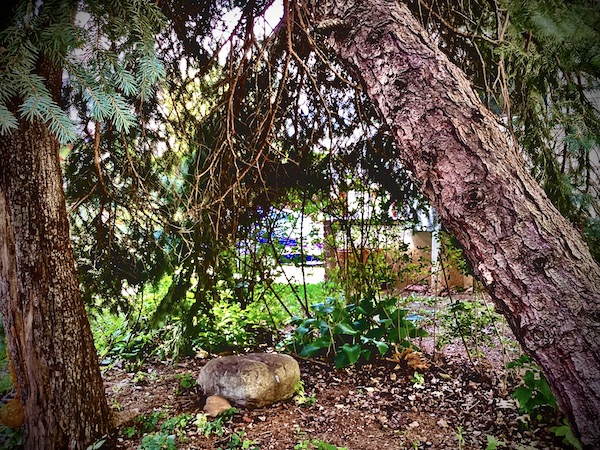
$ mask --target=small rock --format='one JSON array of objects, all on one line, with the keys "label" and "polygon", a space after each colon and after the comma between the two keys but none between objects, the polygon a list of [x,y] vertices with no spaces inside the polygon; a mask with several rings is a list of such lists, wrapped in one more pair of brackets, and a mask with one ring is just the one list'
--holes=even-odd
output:
[{"label": "small rock", "polygon": [[231,405],[227,399],[221,396],[215,395],[207,397],[206,404],[203,409],[207,415],[212,417],[216,417],[220,414],[230,409]]},{"label": "small rock", "polygon": [[446,420],[444,419],[440,419],[439,421],[438,419],[437,425],[442,428],[447,428],[448,426],[448,424]]},{"label": "small rock", "polygon": [[418,421],[415,421],[411,422],[408,426],[411,428],[417,428],[419,427],[419,423]]}]

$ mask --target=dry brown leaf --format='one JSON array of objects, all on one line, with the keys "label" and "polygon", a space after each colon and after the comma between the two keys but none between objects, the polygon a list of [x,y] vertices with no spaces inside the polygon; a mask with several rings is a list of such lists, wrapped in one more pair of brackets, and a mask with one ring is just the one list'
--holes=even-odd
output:
[{"label": "dry brown leaf", "polygon": [[430,367],[420,352],[417,352],[411,348],[402,348],[401,352],[396,345],[393,346],[395,350],[391,357],[385,360],[396,363],[400,363],[405,360],[407,364],[412,370],[426,370]]}]

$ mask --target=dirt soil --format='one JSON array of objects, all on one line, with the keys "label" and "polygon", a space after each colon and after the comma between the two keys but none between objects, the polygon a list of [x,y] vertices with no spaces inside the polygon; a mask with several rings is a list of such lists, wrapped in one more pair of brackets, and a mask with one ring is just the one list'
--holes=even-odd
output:
[{"label": "dirt soil", "polygon": [[[556,423],[556,417],[544,419],[522,415],[509,393],[515,386],[497,360],[487,358],[485,372],[482,376],[461,352],[460,346],[449,346],[437,362],[429,361],[430,368],[424,372],[423,386],[414,385],[414,370],[387,361],[356,368],[337,370],[320,361],[299,360],[306,397],[317,399],[314,404],[299,404],[292,400],[253,410],[239,409],[226,424],[222,436],[211,435],[206,437],[191,420],[178,436],[177,449],[253,448],[270,449],[318,448],[305,444],[302,448],[299,443],[318,439],[340,447],[357,450],[402,449],[550,449],[567,448],[548,429]],[[173,364],[157,363],[146,366],[136,375],[114,367],[104,373],[109,401],[117,415],[120,425],[119,449],[138,449],[142,436],[126,437],[124,431],[140,424],[140,419],[157,411],[163,411],[163,418],[187,414],[195,416],[201,412],[206,399],[196,386],[182,388],[182,377],[195,378],[207,359],[193,358]],[[231,433],[242,434],[245,439],[254,441],[254,447],[231,444]],[[489,447],[488,436],[495,438],[501,444]]]}]

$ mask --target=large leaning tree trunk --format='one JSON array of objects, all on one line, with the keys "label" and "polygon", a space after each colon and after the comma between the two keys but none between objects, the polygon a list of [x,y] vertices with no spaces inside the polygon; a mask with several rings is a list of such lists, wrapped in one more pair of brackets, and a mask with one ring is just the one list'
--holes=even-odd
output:
[{"label": "large leaning tree trunk", "polygon": [[[70,240],[59,155],[59,144],[46,125],[37,120],[32,123],[22,120],[18,129],[7,135],[0,136],[0,306],[10,354],[14,366],[24,412],[24,444],[26,449],[85,449],[87,445],[109,434],[111,421],[91,332],[80,291]],[[61,85],[61,70],[42,64],[41,72],[46,78],[50,91],[57,95]]]},{"label": "large leaning tree trunk", "polygon": [[465,254],[524,348],[542,367],[562,409],[588,448],[600,448],[600,270],[578,232],[560,215],[525,168],[517,149],[509,143],[496,118],[484,107],[463,73],[450,63],[405,6],[393,0],[359,1],[315,1],[310,6],[316,30],[325,36],[334,50],[357,76],[398,144],[399,157],[414,174],[445,225],[463,245]]}]

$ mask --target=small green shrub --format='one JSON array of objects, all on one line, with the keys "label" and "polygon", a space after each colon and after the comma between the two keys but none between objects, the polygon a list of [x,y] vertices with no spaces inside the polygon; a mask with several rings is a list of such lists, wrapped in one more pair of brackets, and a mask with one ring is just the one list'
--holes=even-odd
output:
[{"label": "small green shrub", "polygon": [[404,347],[414,347],[409,339],[429,335],[424,329],[418,327],[407,309],[400,308],[398,298],[390,297],[380,301],[368,297],[355,303],[346,304],[333,298],[328,298],[323,302],[312,305],[313,318],[292,317],[291,324],[296,326],[295,331],[283,344],[289,349],[305,357],[312,357],[326,355],[334,355],[335,367],[340,368],[371,360],[375,354],[386,355],[392,343]]},{"label": "small green shrub", "polygon": [[479,300],[467,300],[463,301],[455,301],[450,304],[448,310],[440,315],[440,319],[443,331],[436,344],[439,350],[456,338],[461,338],[465,344],[475,348],[482,344],[493,345],[494,328],[496,324],[503,320],[502,316],[495,312],[494,308]]},{"label": "small green shrub", "polygon": [[518,368],[525,369],[525,373],[523,379],[523,385],[519,386],[511,395],[518,401],[521,411],[531,414],[537,413],[539,408],[545,406],[557,410],[558,408],[555,398],[545,377],[539,368],[528,355],[523,355],[518,359],[507,364],[507,369],[513,369]]},{"label": "small green shrub", "polygon": [[146,433],[155,430],[160,420],[164,418],[167,414],[163,411],[155,411],[153,413],[136,417],[134,421],[139,427],[140,434]]},{"label": "small green shrub", "polygon": [[[558,406],[556,400],[544,375],[539,368],[528,355],[522,355],[520,358],[507,364],[507,369],[522,369],[526,371],[523,377],[523,384],[512,393],[512,397],[516,399],[522,412],[535,415],[538,419],[542,418],[540,411],[544,408],[549,408],[556,413],[558,412]],[[549,429],[558,437],[563,437],[563,443],[567,444],[578,450],[582,450],[582,445],[578,438],[574,435],[568,423],[565,418],[562,425],[555,426]]]},{"label": "small green shrub", "polygon": [[180,387],[184,389],[189,389],[195,386],[196,386],[196,379],[194,379],[191,373],[189,372],[188,372],[183,375],[179,374],[174,375],[179,381]]},{"label": "small green shrub", "polygon": [[425,381],[424,375],[416,371],[415,371],[413,375],[410,380],[414,387],[417,388],[423,388]]},{"label": "small green shrub", "polygon": [[492,435],[487,434],[486,437],[487,445],[485,450],[496,450],[500,447],[503,447],[507,444],[503,441],[501,441],[497,439]]},{"label": "small green shrub", "polygon": [[563,420],[563,425],[551,427],[550,431],[554,433],[558,437],[563,437],[562,442],[566,444],[571,446],[577,450],[584,450],[581,442],[574,434],[566,419]]},{"label": "small green shrub", "polygon": [[160,430],[169,434],[174,433],[179,433],[185,429],[191,422],[194,418],[194,416],[187,414],[181,414],[181,415],[169,418],[166,419],[161,425]]}]

